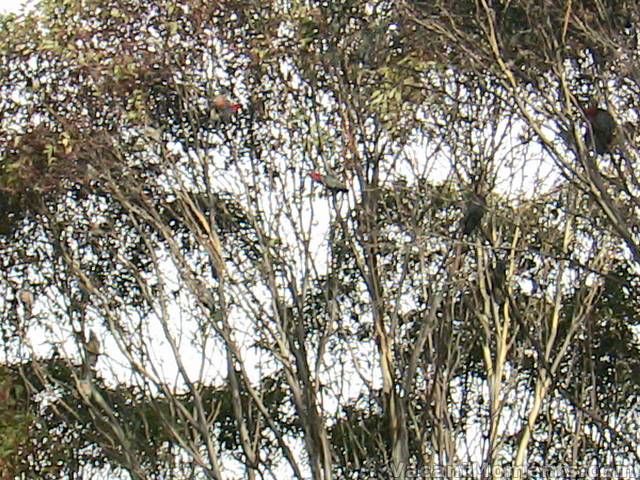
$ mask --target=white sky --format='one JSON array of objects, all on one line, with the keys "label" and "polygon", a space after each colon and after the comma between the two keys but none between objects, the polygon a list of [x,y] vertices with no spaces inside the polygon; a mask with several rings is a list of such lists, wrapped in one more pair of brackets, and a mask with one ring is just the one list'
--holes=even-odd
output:
[{"label": "white sky", "polygon": [[0,13],[17,12],[20,8],[20,7],[24,2],[24,0],[0,0]]}]

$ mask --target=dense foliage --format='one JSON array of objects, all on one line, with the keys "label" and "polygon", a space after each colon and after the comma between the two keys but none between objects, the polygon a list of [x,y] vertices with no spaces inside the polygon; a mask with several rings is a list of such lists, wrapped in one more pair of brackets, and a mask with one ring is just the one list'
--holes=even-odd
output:
[{"label": "dense foliage", "polygon": [[[640,475],[640,356],[638,340],[640,233],[639,129],[640,83],[637,2],[594,0],[558,2],[531,0],[338,1],[332,2],[169,0],[42,0],[27,11],[0,18],[0,211],[2,368],[0,372],[0,478],[317,478],[428,478],[440,467],[451,477],[488,478],[500,467],[516,480],[555,466],[556,478]],[[587,107],[606,109],[615,119],[615,138],[596,147]],[[314,171],[337,178],[340,188],[332,190],[308,177]]]}]

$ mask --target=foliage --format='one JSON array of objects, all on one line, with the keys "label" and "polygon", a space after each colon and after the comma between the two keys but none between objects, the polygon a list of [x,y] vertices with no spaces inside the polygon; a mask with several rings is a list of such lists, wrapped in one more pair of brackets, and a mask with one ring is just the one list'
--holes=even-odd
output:
[{"label": "foliage", "polygon": [[[639,378],[637,272],[640,261],[638,155],[638,37],[635,1],[375,1],[299,2],[160,0],[145,4],[128,0],[41,0],[32,10],[0,19],[0,227],[3,353],[0,467],[5,478],[81,478],[103,474],[119,478],[377,478],[477,462],[472,478],[486,478],[494,467],[537,468],[549,462],[577,468],[640,469],[637,447]],[[595,155],[584,110],[590,103],[610,111],[618,122],[615,140],[607,154]],[[460,223],[473,199],[483,197],[488,207],[477,230],[464,236]],[[312,170],[334,175],[348,186],[348,193],[327,191],[307,177]],[[90,343],[91,330],[100,338],[100,350]],[[238,101],[239,111],[223,106]]]}]

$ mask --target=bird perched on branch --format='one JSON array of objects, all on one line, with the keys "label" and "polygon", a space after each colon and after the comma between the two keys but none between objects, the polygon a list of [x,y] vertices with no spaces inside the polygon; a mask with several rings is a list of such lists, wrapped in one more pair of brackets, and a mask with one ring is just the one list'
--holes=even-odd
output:
[{"label": "bird perched on branch", "polygon": [[20,300],[24,307],[26,316],[30,317],[32,314],[34,302],[34,295],[29,289],[25,287],[19,291],[18,295]]},{"label": "bird perched on branch", "polygon": [[220,111],[228,111],[234,113],[238,112],[241,108],[240,104],[231,102],[226,95],[217,95],[213,100],[213,104],[216,109]]},{"label": "bird perched on branch", "polygon": [[213,103],[214,109],[210,111],[210,115],[212,119],[216,121],[221,120],[224,124],[232,120],[233,115],[237,113],[241,108],[240,104],[231,102],[227,96],[222,94],[213,98]]},{"label": "bird perched on branch", "polygon": [[505,285],[507,268],[506,264],[502,259],[498,258],[495,263],[495,266],[492,272],[492,286],[497,289],[502,289]]},{"label": "bird perched on branch", "polygon": [[493,294],[496,300],[500,303],[502,303],[506,289],[506,282],[507,266],[505,262],[501,259],[497,257],[494,267],[491,272],[491,286]]},{"label": "bird perched on branch", "polygon": [[[597,154],[602,154],[607,153],[613,140],[616,127],[616,123],[612,115],[606,110],[600,108],[592,107],[585,110],[585,114],[589,122],[589,128],[585,136],[585,142],[589,145],[593,145]],[[593,144],[592,141],[592,132],[593,134]]]},{"label": "bird perched on branch", "polygon": [[334,192],[348,192],[348,189],[345,183],[341,181],[336,177],[331,175],[326,174],[324,175],[318,172],[313,171],[308,175],[315,181],[322,184],[326,188]]},{"label": "bird perched on branch", "polygon": [[483,217],[486,211],[486,202],[483,196],[478,194],[472,194],[468,202],[464,216],[461,222],[461,231],[464,236],[472,234],[480,224]]},{"label": "bird perched on branch", "polygon": [[99,356],[101,352],[101,346],[99,340],[97,336],[93,330],[91,330],[89,338],[86,344],[87,362],[90,367],[94,367],[96,364]]}]

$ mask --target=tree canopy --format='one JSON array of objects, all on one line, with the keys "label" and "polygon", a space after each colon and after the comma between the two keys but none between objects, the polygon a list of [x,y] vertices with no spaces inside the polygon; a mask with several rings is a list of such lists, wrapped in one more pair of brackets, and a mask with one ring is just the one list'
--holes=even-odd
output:
[{"label": "tree canopy", "polygon": [[[623,478],[640,476],[640,355],[638,339],[640,244],[640,129],[639,14],[635,0],[491,0],[375,1],[41,0],[20,13],[0,16],[0,247],[1,251],[0,478],[261,479],[432,478],[436,471],[445,478],[543,478]],[[614,121],[603,127],[590,118],[589,107],[606,110]]]}]

